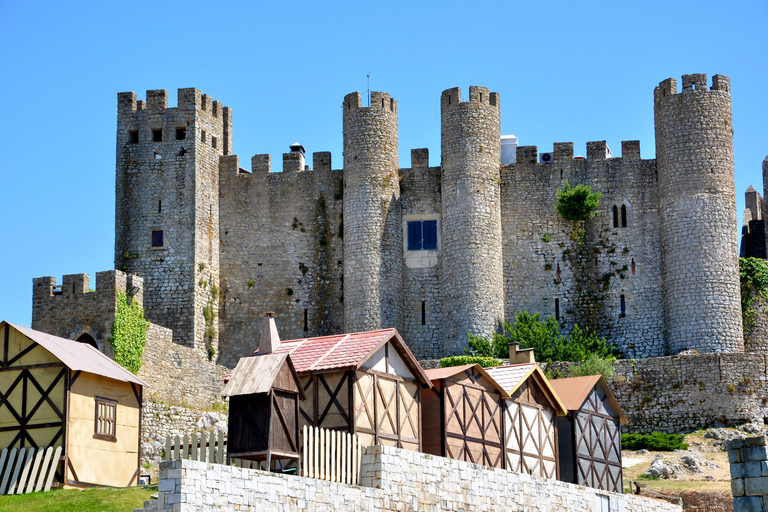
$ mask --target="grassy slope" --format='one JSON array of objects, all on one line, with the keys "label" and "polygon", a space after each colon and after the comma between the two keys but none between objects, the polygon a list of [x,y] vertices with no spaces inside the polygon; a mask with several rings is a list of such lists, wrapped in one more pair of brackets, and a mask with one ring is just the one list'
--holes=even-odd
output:
[{"label": "grassy slope", "polygon": [[157,486],[150,486],[146,487],[112,488],[66,489],[68,490],[55,489],[47,493],[35,493],[23,495],[0,496],[0,512],[12,511],[37,512],[131,512],[136,508],[142,507],[145,500],[150,500],[150,495],[157,492]]}]

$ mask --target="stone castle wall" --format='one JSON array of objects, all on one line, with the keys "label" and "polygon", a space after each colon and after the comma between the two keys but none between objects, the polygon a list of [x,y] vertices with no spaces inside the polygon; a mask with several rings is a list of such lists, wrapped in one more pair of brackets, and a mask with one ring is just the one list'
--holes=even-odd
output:
[{"label": "stone castle wall", "polygon": [[729,79],[721,75],[714,75],[711,89],[707,89],[706,74],[693,74],[682,77],[682,92],[678,92],[676,80],[671,78],[661,83],[654,93],[654,111],[655,117],[662,265],[662,285],[665,322],[664,329],[671,354],[694,347],[703,352],[733,352],[743,350],[741,317],[733,154],[730,85]]},{"label": "stone castle wall", "polygon": [[221,363],[233,367],[239,358],[250,354],[257,349],[263,312],[274,311],[279,319],[280,336],[283,340],[342,332],[343,322],[342,171],[331,169],[330,153],[314,153],[313,171],[296,170],[270,172],[269,154],[253,156],[251,173],[239,167],[237,155],[223,158],[220,171],[221,301],[219,323],[221,330]]},{"label": "stone castle wall", "polygon": [[[663,315],[661,307],[661,260],[659,252],[659,222],[655,160],[640,160],[640,147],[637,141],[622,142],[622,156],[609,159],[607,145],[603,141],[589,143],[586,159],[574,159],[573,143],[555,143],[553,163],[539,163],[537,146],[517,147],[517,163],[502,167],[501,176],[506,318],[511,322],[518,311],[540,312],[542,317],[551,316],[559,319],[564,332],[569,332],[575,322],[595,330],[616,344],[626,357],[647,357],[667,354],[663,333]],[[555,209],[557,193],[566,181],[573,186],[585,184],[602,194],[599,210],[594,218],[585,222],[584,235],[578,234],[576,225],[562,219]],[[626,213],[623,224],[622,207]]]},{"label": "stone castle wall", "polygon": [[[216,322],[205,322],[203,307],[218,306],[215,290],[219,279],[218,186],[219,157],[231,151],[231,111],[196,89],[179,89],[177,108],[168,108],[168,93],[164,90],[147,91],[147,101],[137,101],[133,92],[119,93],[116,170],[116,212],[115,267],[142,276],[146,282],[145,305],[148,320],[173,330],[176,343],[202,348],[216,347]],[[162,243],[158,244],[153,234],[162,232]]]},{"label": "stone castle wall", "polygon": [[308,478],[187,460],[161,462],[157,510],[192,511],[234,510],[295,511],[311,509],[318,512],[343,510],[376,511],[426,510],[435,511],[478,510],[585,511],[621,510],[625,512],[650,512],[681,511],[681,506],[638,496],[617,494],[533,476],[385,446],[364,447],[361,474],[361,486],[355,486]]}]

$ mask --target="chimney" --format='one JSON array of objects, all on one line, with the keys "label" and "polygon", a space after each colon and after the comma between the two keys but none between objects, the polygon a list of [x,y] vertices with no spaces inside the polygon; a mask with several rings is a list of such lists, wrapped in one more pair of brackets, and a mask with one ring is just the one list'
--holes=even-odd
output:
[{"label": "chimney", "polygon": [[510,343],[509,348],[509,353],[510,365],[528,363],[535,363],[534,350],[533,348],[519,349],[519,343]]},{"label": "chimney", "polygon": [[279,348],[281,343],[273,316],[275,312],[266,312],[262,324],[262,328],[259,343],[258,352],[260,355],[272,353]]}]

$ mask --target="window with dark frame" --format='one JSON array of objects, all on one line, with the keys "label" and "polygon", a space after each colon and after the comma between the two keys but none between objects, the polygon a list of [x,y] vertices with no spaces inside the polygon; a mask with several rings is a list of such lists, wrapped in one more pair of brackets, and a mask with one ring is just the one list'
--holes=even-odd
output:
[{"label": "window with dark frame", "polygon": [[627,227],[628,225],[627,209],[626,205],[622,205],[621,208],[621,227]]},{"label": "window with dark frame", "polygon": [[129,140],[131,144],[138,144],[139,140],[139,134],[137,130],[131,130],[133,131],[129,131]]},{"label": "window with dark frame", "polygon": [[186,137],[186,128],[182,127],[183,128],[176,128],[176,140],[184,140]]},{"label": "window with dark frame", "polygon": [[99,397],[95,397],[95,411],[94,438],[109,441],[116,441],[116,411],[117,401]]},{"label": "window with dark frame", "polygon": [[163,236],[163,231],[153,231],[152,234],[152,246],[155,247],[163,247],[164,243]]},{"label": "window with dark frame", "polygon": [[217,149],[217,138],[214,136],[212,136],[211,139],[211,144],[214,149]]},{"label": "window with dark frame", "polygon": [[615,228],[619,227],[619,221],[618,208],[615,204],[612,209],[613,215],[613,227]]},{"label": "window with dark frame", "polygon": [[162,129],[153,129],[152,131],[153,137],[153,141],[156,142],[162,142]]},{"label": "window with dark frame", "polygon": [[620,299],[620,317],[622,317],[622,318],[626,316],[626,305],[625,296],[621,294]]},{"label": "window with dark frame", "polygon": [[437,250],[438,245],[437,234],[437,220],[426,220],[422,221],[407,221],[407,250],[411,251],[430,250]]}]

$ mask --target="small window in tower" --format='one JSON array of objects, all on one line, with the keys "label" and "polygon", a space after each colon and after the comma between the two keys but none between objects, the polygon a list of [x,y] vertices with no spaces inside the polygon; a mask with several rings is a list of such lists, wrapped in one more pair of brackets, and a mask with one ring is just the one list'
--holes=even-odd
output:
[{"label": "small window in tower", "polygon": [[176,128],[176,140],[184,140],[186,137],[186,128],[182,127],[183,128]]},{"label": "small window in tower", "polygon": [[307,332],[308,330],[308,309],[304,309],[304,320],[303,331]]},{"label": "small window in tower", "polygon": [[422,221],[411,221],[407,222],[407,250],[411,251],[428,250],[436,250],[438,245],[437,234],[437,220],[426,220]]},{"label": "small window in tower", "polygon": [[555,312],[555,316],[556,320],[559,320],[560,318],[560,307],[559,298],[555,298],[554,300]]},{"label": "small window in tower", "polygon": [[158,202],[158,213],[161,213],[162,211],[162,203],[160,199]]},{"label": "small window in tower", "polygon": [[164,243],[163,236],[163,231],[153,231],[152,234],[152,246],[155,247],[163,247]]},{"label": "small window in tower", "polygon": [[626,305],[625,296],[621,294],[620,299],[620,317],[622,317],[622,318],[626,316]]},{"label": "small window in tower", "polygon": [[138,144],[139,140],[139,134],[137,130],[133,130],[129,131],[129,142],[132,144]]},{"label": "small window in tower", "polygon": [[425,301],[421,301],[421,325],[425,325],[426,323],[426,303]]},{"label": "small window in tower", "polygon": [[162,129],[153,129],[152,131],[153,137],[153,141],[156,142],[162,142]]},{"label": "small window in tower", "polygon": [[626,227],[628,226],[627,217],[627,209],[626,205],[622,205],[621,208],[621,227]]},{"label": "small window in tower", "polygon": [[619,227],[619,221],[618,208],[615,204],[612,209],[613,215],[613,227],[615,228]]},{"label": "small window in tower", "polygon": [[94,438],[109,441],[116,441],[116,411],[117,401],[99,397],[95,397],[95,409]]},{"label": "small window in tower", "polygon": [[635,261],[633,258],[631,261],[631,273],[634,275],[636,271],[636,268]]},{"label": "small window in tower", "polygon": [[202,143],[206,143],[207,135],[205,131],[202,131],[201,134],[201,141]]},{"label": "small window in tower", "polygon": [[217,137],[213,136],[211,138],[211,143],[213,148],[216,149],[217,149]]}]

